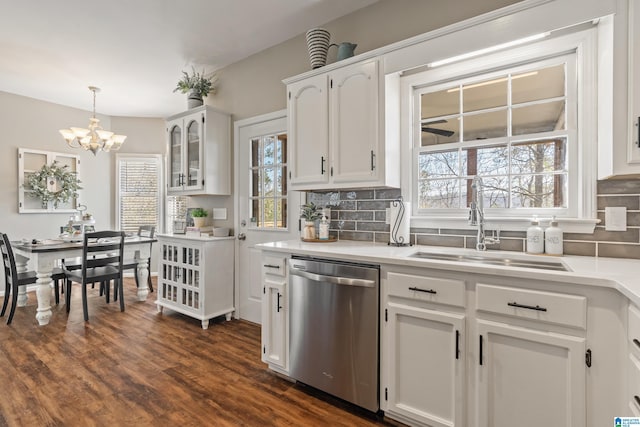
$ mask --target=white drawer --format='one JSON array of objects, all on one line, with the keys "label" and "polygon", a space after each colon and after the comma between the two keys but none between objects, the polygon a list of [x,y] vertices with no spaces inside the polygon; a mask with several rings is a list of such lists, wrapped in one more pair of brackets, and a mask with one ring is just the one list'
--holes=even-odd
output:
[{"label": "white drawer", "polygon": [[628,334],[629,344],[633,351],[640,357],[640,311],[637,307],[630,305],[628,312]]},{"label": "white drawer", "polygon": [[477,284],[476,295],[477,310],[513,316],[521,318],[571,326],[586,329],[586,319],[587,297],[556,293],[483,284]]},{"label": "white drawer", "polygon": [[263,254],[262,259],[262,263],[263,273],[274,275],[282,276],[286,276],[286,265],[287,255],[277,255]]},{"label": "white drawer", "polygon": [[395,296],[417,300],[449,305],[463,307],[465,306],[465,282],[460,280],[445,279],[396,273],[389,272],[388,275],[388,295]]},{"label": "white drawer", "polygon": [[632,355],[629,355],[628,364],[628,389],[627,398],[629,402],[629,408],[636,414],[640,414],[640,361]]}]

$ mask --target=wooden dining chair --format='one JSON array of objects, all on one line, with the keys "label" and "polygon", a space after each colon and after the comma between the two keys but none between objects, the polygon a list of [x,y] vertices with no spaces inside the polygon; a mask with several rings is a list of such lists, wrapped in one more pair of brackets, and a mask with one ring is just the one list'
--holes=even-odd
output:
[{"label": "wooden dining chair", "polygon": [[[35,271],[30,271],[18,273],[14,254],[8,236],[4,233],[0,233],[1,236],[0,247],[2,254],[5,276],[5,289],[3,305],[0,313],[0,317],[4,316],[10,296],[12,301],[10,311],[7,320],[7,325],[11,324],[16,309],[19,286],[35,284],[37,280],[37,275]],[[59,268],[54,268],[51,277],[54,282],[55,290],[56,304],[59,304],[59,281],[65,281],[65,273]]]},{"label": "wooden dining chair", "polygon": [[[139,227],[138,232],[138,237],[146,237],[153,238],[155,234],[155,226],[144,225]],[[123,270],[128,270],[132,269],[134,271],[136,286],[139,287],[139,280],[137,268],[137,262],[134,260],[125,260],[123,266]],[[150,292],[153,292],[153,286],[150,271],[151,257],[149,257],[147,261],[149,268],[149,273],[147,281]],[[150,243],[150,254],[152,247],[152,243]],[[115,295],[114,298],[118,298]]]},{"label": "wooden dining chair", "polygon": [[97,232],[85,233],[83,243],[82,266],[78,269],[64,269],[67,280],[67,287],[65,295],[67,312],[70,312],[70,303],[72,282],[76,282],[82,285],[82,296],[84,320],[88,322],[87,286],[96,283],[109,283],[112,279],[119,290],[120,298],[120,310],[124,312],[123,283],[123,270],[124,232],[118,231],[101,231]]}]

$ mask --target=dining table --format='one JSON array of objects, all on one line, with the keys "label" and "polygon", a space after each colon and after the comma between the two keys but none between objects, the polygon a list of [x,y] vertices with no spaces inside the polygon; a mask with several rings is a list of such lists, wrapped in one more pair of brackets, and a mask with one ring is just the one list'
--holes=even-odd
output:
[{"label": "dining table", "polygon": [[[40,326],[47,325],[51,319],[52,313],[51,305],[52,271],[60,260],[64,259],[81,258],[83,251],[83,241],[67,241],[59,239],[48,239],[36,240],[12,242],[12,247],[16,256],[16,267],[18,273],[27,271],[29,260],[37,275],[36,288],[37,305],[36,318]],[[149,268],[148,261],[151,255],[151,245],[158,240],[153,238],[138,236],[126,236],[124,243],[124,259],[134,259],[137,264],[138,282],[137,295],[138,301],[145,301],[149,293],[148,282]],[[28,300],[26,285],[19,287],[17,303],[19,308],[25,306]]]}]

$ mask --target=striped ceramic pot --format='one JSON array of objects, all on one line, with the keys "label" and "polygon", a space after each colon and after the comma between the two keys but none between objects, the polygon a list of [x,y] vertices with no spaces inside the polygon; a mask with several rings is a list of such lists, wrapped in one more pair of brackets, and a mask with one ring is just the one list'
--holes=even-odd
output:
[{"label": "striped ceramic pot", "polygon": [[325,66],[327,58],[327,53],[329,48],[330,34],[328,31],[322,28],[314,28],[307,31],[306,36],[310,61],[313,70],[314,69]]}]

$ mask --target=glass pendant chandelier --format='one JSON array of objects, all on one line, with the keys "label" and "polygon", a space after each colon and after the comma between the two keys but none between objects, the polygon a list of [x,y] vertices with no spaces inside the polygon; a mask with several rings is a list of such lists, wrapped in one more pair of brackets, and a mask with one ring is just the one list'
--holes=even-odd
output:
[{"label": "glass pendant chandelier", "polygon": [[117,135],[112,132],[103,129],[99,124],[100,120],[96,118],[95,108],[96,94],[100,89],[93,86],[89,86],[89,90],[93,93],[93,113],[88,128],[71,127],[68,129],[62,129],[59,131],[70,147],[75,148],[82,148],[86,150],[90,150],[95,156],[98,151],[103,151],[108,152],[112,150],[115,151],[119,149],[127,137],[123,135]]}]

